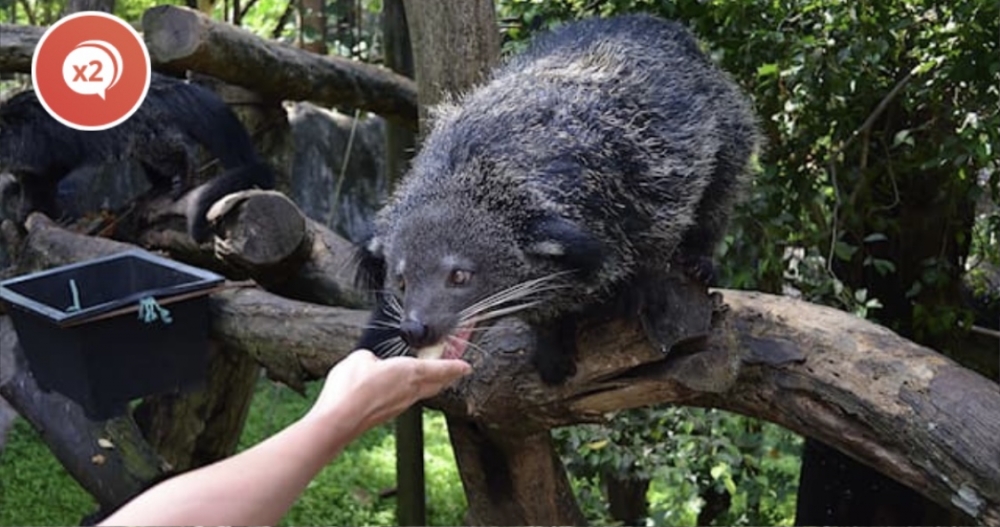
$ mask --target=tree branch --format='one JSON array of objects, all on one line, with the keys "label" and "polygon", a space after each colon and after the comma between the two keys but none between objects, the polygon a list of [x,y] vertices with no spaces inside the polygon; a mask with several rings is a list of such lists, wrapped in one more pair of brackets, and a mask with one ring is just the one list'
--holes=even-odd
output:
[{"label": "tree branch", "polygon": [[308,100],[327,107],[344,105],[374,112],[398,123],[415,128],[417,120],[417,101],[416,86],[413,81],[384,68],[334,56],[323,56],[276,42],[266,41],[241,28],[215,21],[197,11],[175,6],[164,5],[151,8],[145,12],[142,19],[144,35],[151,58],[160,69],[179,71],[189,69],[210,75],[228,83],[244,86],[271,100]]},{"label": "tree branch", "polygon": [[[280,43],[262,39],[244,29],[222,22],[218,22],[195,10],[164,4],[147,10],[142,19],[145,38],[154,69],[173,72],[190,70],[208,75],[228,83],[242,86],[272,100],[308,100],[325,107],[348,106],[376,113],[398,124],[414,130],[417,126],[417,89],[414,81],[385,68],[334,56],[323,56]],[[29,73],[34,49],[46,27],[0,24],[0,71]]]},{"label": "tree branch", "polygon": [[0,24],[0,71],[7,72],[30,73],[32,57],[35,48],[46,28],[32,25]]}]

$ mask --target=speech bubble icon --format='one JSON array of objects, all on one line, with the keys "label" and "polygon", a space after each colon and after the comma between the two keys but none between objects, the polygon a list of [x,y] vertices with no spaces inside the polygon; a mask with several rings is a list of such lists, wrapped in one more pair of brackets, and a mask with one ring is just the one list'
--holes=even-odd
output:
[{"label": "speech bubble icon", "polygon": [[106,100],[106,91],[114,86],[121,77],[122,63],[120,54],[116,48],[108,42],[92,40],[82,42],[72,51],[65,58],[62,69],[63,78],[69,88],[75,92],[84,95],[97,95]]}]

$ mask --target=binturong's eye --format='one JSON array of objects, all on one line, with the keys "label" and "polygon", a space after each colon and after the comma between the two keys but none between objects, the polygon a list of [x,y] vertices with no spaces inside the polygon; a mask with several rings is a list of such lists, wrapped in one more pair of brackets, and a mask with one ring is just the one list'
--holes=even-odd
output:
[{"label": "binturong's eye", "polygon": [[448,277],[448,285],[454,287],[459,287],[468,283],[472,276],[470,271],[459,269],[451,271]]}]

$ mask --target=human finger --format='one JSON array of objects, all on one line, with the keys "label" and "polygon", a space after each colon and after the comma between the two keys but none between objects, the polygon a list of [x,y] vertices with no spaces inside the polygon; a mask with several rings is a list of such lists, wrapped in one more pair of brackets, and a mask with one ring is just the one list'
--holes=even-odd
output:
[{"label": "human finger", "polygon": [[421,360],[416,372],[419,395],[420,399],[430,397],[438,393],[444,388],[462,377],[471,373],[472,369],[470,365],[464,361],[455,359],[440,359],[436,360]]}]

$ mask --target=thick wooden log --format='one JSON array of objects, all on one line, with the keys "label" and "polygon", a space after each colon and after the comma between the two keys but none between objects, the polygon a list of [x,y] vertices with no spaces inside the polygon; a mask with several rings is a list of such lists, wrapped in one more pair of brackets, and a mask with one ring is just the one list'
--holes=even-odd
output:
[{"label": "thick wooden log", "polygon": [[224,290],[212,296],[213,337],[226,345],[245,350],[265,368],[270,378],[284,383],[301,392],[305,382],[322,378],[334,364],[351,352],[363,326],[367,321],[368,313],[364,311],[322,306],[285,299],[258,289],[248,288]]},{"label": "thick wooden log", "polygon": [[[142,19],[143,31],[154,70],[171,72],[196,71],[251,90],[270,100],[308,100],[323,106],[348,106],[376,113],[402,126],[415,130],[417,126],[417,89],[413,80],[381,67],[334,56],[323,56],[280,43],[263,39],[246,30],[224,22],[215,21],[200,12],[183,7],[164,5],[147,10]],[[7,24],[0,24],[0,71],[30,73],[32,53],[46,27]]]},{"label": "thick wooden log", "polygon": [[0,24],[0,72],[30,73],[33,53],[36,46],[46,28],[37,26],[6,24]]},{"label": "thick wooden log", "polygon": [[241,350],[235,350],[215,344],[211,350],[206,381],[203,388],[177,393],[147,397],[134,411],[133,416],[153,449],[179,472],[206,465],[235,454],[259,375],[261,367]]},{"label": "thick wooden log", "polygon": [[722,292],[729,311],[700,351],[665,357],[650,348],[639,325],[623,322],[589,326],[578,338],[582,356],[577,375],[560,388],[546,390],[523,357],[532,346],[532,335],[515,323],[506,332],[487,332],[479,347],[493,351],[488,358],[476,349],[466,351],[476,368],[476,375],[432,403],[453,418],[471,419],[497,430],[541,430],[578,422],[601,422],[610,412],[650,404],[669,403],[721,408],[771,421],[835,447],[854,458],[911,487],[936,502],[968,514],[976,522],[1000,526],[1000,396],[1000,386],[933,351],[906,340],[887,329],[837,310],[779,296],[729,290]]},{"label": "thick wooden log", "polygon": [[235,279],[251,278],[266,290],[288,298],[324,305],[360,308],[370,305],[369,296],[355,287],[356,247],[323,225],[309,218],[286,196],[278,192],[257,190],[235,193],[223,198],[209,210],[208,216],[216,226],[217,238],[211,243],[198,248],[184,231],[183,215],[187,208],[186,201],[199,190],[194,189],[176,203],[163,198],[152,202],[138,214],[145,217],[138,232],[127,233],[144,246],[166,251],[186,262],[207,267]]},{"label": "thick wooden log", "polygon": [[465,521],[469,525],[586,525],[585,520],[572,493],[567,476],[548,430],[526,434],[509,434],[510,430],[491,430],[473,421],[447,416],[448,428],[469,506]]},{"label": "thick wooden log", "polygon": [[177,71],[192,70],[207,74],[229,83],[244,86],[272,100],[308,100],[328,107],[344,105],[376,113],[396,122],[415,128],[417,120],[417,96],[414,81],[384,68],[334,56],[323,56],[280,43],[264,40],[241,28],[214,20],[197,11],[182,7],[164,5],[151,8],[144,13],[142,20],[144,35],[151,58],[158,68]]}]

